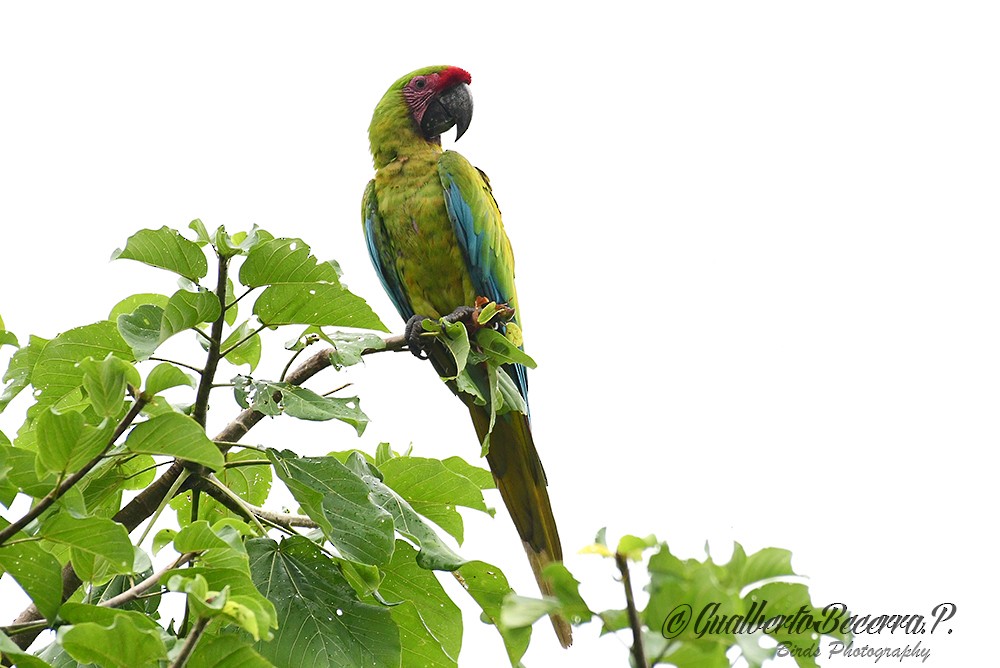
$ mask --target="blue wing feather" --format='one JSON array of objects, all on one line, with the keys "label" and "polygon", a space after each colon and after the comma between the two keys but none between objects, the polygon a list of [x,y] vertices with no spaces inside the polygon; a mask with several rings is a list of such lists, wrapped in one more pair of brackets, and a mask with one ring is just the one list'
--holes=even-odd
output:
[{"label": "blue wing feather", "polygon": [[[439,161],[439,167],[447,210],[477,294],[498,302],[510,303],[517,309],[512,262],[508,265],[499,260],[503,250],[512,258],[509,243],[503,230],[500,214],[485,174],[473,167],[458,154],[450,151],[443,154]],[[527,369],[521,365],[506,365],[505,367],[527,405]],[[459,171],[467,175],[474,174],[474,187],[463,189],[457,176]]]},{"label": "blue wing feather", "polygon": [[407,320],[414,315],[413,309],[402,287],[393,259],[394,253],[379,212],[375,192],[375,183],[372,179],[365,191],[362,208],[364,233],[370,258],[384,289],[402,319]]}]

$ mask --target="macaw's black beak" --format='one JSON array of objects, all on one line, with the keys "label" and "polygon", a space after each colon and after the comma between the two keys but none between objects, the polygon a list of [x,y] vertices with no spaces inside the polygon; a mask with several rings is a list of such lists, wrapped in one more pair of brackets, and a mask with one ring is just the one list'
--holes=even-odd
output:
[{"label": "macaw's black beak", "polygon": [[471,122],[473,111],[473,101],[467,85],[460,83],[432,99],[425,112],[420,125],[421,131],[426,139],[434,138],[453,127],[457,127],[456,138],[457,141],[467,130]]}]

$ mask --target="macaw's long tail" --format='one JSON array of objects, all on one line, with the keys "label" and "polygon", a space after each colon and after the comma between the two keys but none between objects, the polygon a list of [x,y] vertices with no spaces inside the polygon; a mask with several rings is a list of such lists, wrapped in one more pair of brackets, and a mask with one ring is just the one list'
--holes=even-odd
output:
[{"label": "macaw's long tail", "polygon": [[[554,594],[551,584],[542,577],[542,569],[554,561],[562,561],[562,549],[546,486],[546,476],[534,444],[527,416],[519,412],[497,416],[490,440],[490,446],[487,459],[498,488],[520,536],[538,585],[543,595],[550,596]],[[480,442],[485,436],[489,427],[489,415],[484,408],[475,404],[470,396],[462,394],[462,399],[469,408]],[[565,619],[553,614],[551,621],[562,647],[569,647],[572,642],[572,629]]]}]

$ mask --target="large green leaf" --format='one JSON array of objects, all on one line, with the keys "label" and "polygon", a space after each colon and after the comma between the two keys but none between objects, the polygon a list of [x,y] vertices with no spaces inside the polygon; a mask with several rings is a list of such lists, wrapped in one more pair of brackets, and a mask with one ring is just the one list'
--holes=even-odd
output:
[{"label": "large green leaf", "polygon": [[268,450],[268,455],[276,472],[308,515],[319,524],[327,538],[345,558],[365,564],[378,565],[388,562],[394,548],[394,529],[391,515],[369,499],[369,486],[352,471],[332,457],[299,458],[291,451]]},{"label": "large green leaf", "polygon": [[[62,588],[61,567],[57,559],[44,550],[36,542],[24,542],[11,545],[0,546],[0,569],[10,575],[30,597],[40,612],[48,619],[53,619],[58,611],[61,601]],[[0,518],[0,527],[6,527],[10,524]]]},{"label": "large green leaf", "polygon": [[108,445],[115,428],[114,423],[106,419],[99,426],[86,425],[82,414],[74,411],[61,414],[49,409],[41,413],[37,418],[38,444],[38,461],[46,470],[57,473],[77,470],[103,451]]},{"label": "large green leaf", "polygon": [[129,361],[133,359],[132,350],[119,333],[116,324],[109,321],[101,321],[96,323],[72,329],[57,336],[46,344],[42,349],[31,373],[31,381],[38,392],[37,410],[53,405],[81,386],[85,369],[78,363],[89,357],[103,361],[109,354]]},{"label": "large green leaf", "polygon": [[407,501],[421,515],[434,522],[450,534],[461,544],[464,538],[463,521],[455,506],[462,506],[488,512],[481,489],[468,478],[449,467],[439,460],[415,457],[396,457],[383,462],[379,469],[383,474],[387,485]]},{"label": "large green leaf", "polygon": [[109,627],[92,622],[88,622],[62,627],[58,630],[57,637],[59,643],[74,659],[86,664],[95,664],[107,668],[133,668],[158,667],[161,660],[165,660],[167,655],[166,648],[158,632],[152,629],[140,628],[129,616],[119,615]]},{"label": "large green leaf", "polygon": [[280,545],[269,539],[255,539],[248,542],[252,575],[255,583],[274,604],[277,610],[279,627],[272,641],[258,644],[256,650],[277,667],[379,668],[399,666],[401,659],[399,633],[386,608],[362,603],[335,565],[314,543],[303,537],[284,539]]},{"label": "large green leaf", "polygon": [[208,267],[206,257],[197,244],[181,236],[177,231],[164,226],[157,230],[144,229],[128,238],[125,248],[114,251],[111,259],[132,259],[156,267],[166,269],[190,280],[195,281],[207,275]]},{"label": "large green leaf", "polygon": [[134,549],[124,526],[109,519],[92,517],[84,518],[76,518],[66,513],[58,513],[47,518],[40,530],[40,535],[49,541],[69,547],[74,570],[83,581],[93,580],[96,575],[103,573],[115,574],[132,572],[134,560]]},{"label": "large green leaf", "polygon": [[416,552],[406,541],[398,540],[391,562],[382,567],[384,578],[378,588],[383,601],[402,603],[389,608],[393,618],[400,630],[404,666],[426,666],[430,668],[443,668],[456,666],[461,645],[463,632],[461,612],[444,590],[434,573],[418,566],[415,560]]},{"label": "large green leaf", "polygon": [[531,635],[531,627],[513,628],[502,627],[499,622],[504,598],[513,593],[503,572],[498,568],[485,562],[473,561],[467,563],[458,571],[461,583],[482,610],[484,620],[495,625],[503,640],[511,665],[518,666],[529,644]]},{"label": "large green leaf", "polygon": [[125,442],[126,447],[133,452],[149,454],[167,455],[202,464],[214,470],[222,469],[225,460],[218,448],[207,436],[203,428],[191,418],[178,413],[165,413],[135,426],[129,434]]},{"label": "large green leaf", "polygon": [[355,452],[348,457],[347,464],[369,487],[371,501],[383,508],[391,514],[396,531],[416,542],[421,548],[416,560],[421,567],[436,570],[455,570],[464,563],[464,559],[458,555],[444,542],[407,501],[381,481],[379,472],[373,469],[361,455]]},{"label": "large green leaf", "polygon": [[321,282],[339,284],[339,277],[335,266],[330,263],[320,263],[310,252],[310,247],[300,239],[292,238],[276,238],[259,244],[249,252],[240,270],[240,282],[249,287],[257,287],[276,284]]},{"label": "large green leaf", "polygon": [[147,376],[144,391],[150,396],[158,394],[169,388],[180,386],[184,386],[195,387],[195,381],[191,376],[172,364],[168,363],[161,363],[154,368]]},{"label": "large green leaf", "polygon": [[146,305],[153,305],[161,308],[165,308],[170,298],[166,295],[155,293],[139,293],[130,296],[122,300],[115,305],[110,312],[107,319],[116,323],[120,315],[133,313],[139,306]]},{"label": "large green leaf", "polygon": [[351,327],[389,331],[362,298],[355,295],[339,284],[311,282],[307,283],[291,283],[270,285],[258,297],[254,304],[253,312],[265,325],[272,326],[294,324],[341,327]]},{"label": "large green leaf", "polygon": [[131,347],[134,352],[136,359],[143,360],[151,356],[158,346],[174,335],[203,323],[211,322],[217,319],[221,308],[217,295],[211,291],[203,290],[196,291],[180,290],[169,298],[165,306],[146,304],[139,305],[133,312],[118,315],[116,321],[120,334]]}]

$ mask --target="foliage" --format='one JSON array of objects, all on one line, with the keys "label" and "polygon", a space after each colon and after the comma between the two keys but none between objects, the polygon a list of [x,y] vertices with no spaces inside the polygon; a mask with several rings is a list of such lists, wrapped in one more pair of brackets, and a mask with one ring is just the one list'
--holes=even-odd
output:
[{"label": "foliage", "polygon": [[[0,628],[0,649],[6,662],[30,668],[50,666],[420,666],[457,667],[463,632],[460,610],[439,579],[455,577],[501,639],[511,666],[520,666],[536,619],[555,611],[578,625],[599,618],[607,634],[629,629],[629,610],[641,616],[641,643],[654,662],[710,668],[727,664],[726,651],[735,643],[752,667],[774,654],[736,633],[664,635],[675,607],[720,601],[720,614],[744,614],[757,599],[785,607],[810,604],[804,586],[771,580],[792,575],[787,552],[769,549],[747,557],[739,546],[727,565],[675,559],[663,543],[627,537],[612,554],[600,539],[592,550],[623,563],[655,548],[649,560],[648,605],[638,612],[629,593],[627,609],[593,612],[580,596],[576,580],[560,563],[549,567],[556,597],[544,600],[516,597],[499,567],[460,556],[465,527],[458,506],[492,514],[482,492],[494,486],[491,474],[456,457],[439,460],[398,453],[384,443],[371,455],[345,447],[324,457],[304,457],[281,441],[264,448],[239,442],[263,417],[345,423],[334,435],[349,441],[369,424],[358,397],[318,393],[302,385],[319,370],[357,365],[367,353],[404,349],[401,337],[382,337],[385,327],[363,299],[344,287],[337,262],[318,260],[301,239],[278,238],[259,228],[233,234],[192,221],[193,239],[167,227],[139,231],[112,255],[176,274],[179,287],[173,294],[138,293],[123,297],[105,318],[51,336],[16,337],[0,319],[0,347],[13,347],[0,394],[0,413],[30,386],[30,406],[12,439],[0,431],[0,505],[29,502],[27,513],[0,521],[0,574],[17,582],[38,610],[24,622]],[[508,306],[481,300],[466,324],[425,320],[424,331],[453,371],[445,380],[496,415],[527,410],[514,379],[522,367],[533,367]],[[299,505],[298,515],[264,509],[275,484],[284,485]],[[254,377],[264,353],[289,356],[279,378]],[[280,328],[292,334],[284,350],[271,351],[260,337],[264,330]],[[214,438],[205,432],[210,409],[232,419]],[[55,629],[54,640],[37,651],[27,649],[42,629]],[[781,642],[801,641],[779,628],[768,633]],[[166,618],[165,600],[184,612],[180,619]],[[312,345],[318,353],[298,359]]]},{"label": "foliage", "polygon": [[[707,553],[705,560],[680,559],[671,553],[666,543],[658,542],[655,537],[623,536],[614,552],[608,548],[603,528],[592,545],[582,551],[607,558],[616,564],[625,590],[626,608],[593,611],[579,594],[579,583],[562,563],[551,564],[545,571],[554,584],[555,597],[542,600],[509,594],[504,601],[500,622],[502,628],[525,628],[546,614],[558,613],[576,625],[599,620],[602,635],[628,631],[633,637],[632,666],[670,665],[679,668],[728,668],[740,657],[751,668],[758,668],[778,653],[778,646],[802,668],[815,668],[821,634],[846,640],[836,623],[842,610],[820,610],[813,605],[806,587],[791,568],[791,553],[784,549],[766,548],[748,556],[737,542],[729,562],[720,566]],[[648,550],[653,550],[648,558],[647,603],[641,610],[634,602],[629,562],[641,563]],[[774,641],[767,648],[759,642],[765,635]]]},{"label": "foliage", "polygon": [[[318,260],[303,240],[275,237],[260,228],[233,235],[192,222],[193,239],[167,227],[137,232],[113,255],[177,274],[180,288],[172,294],[139,293],[121,298],[107,318],[46,338],[31,335],[23,343],[0,322],[0,346],[14,346],[0,396],[0,411],[29,386],[34,390],[24,420],[12,440],[0,433],[0,502],[9,508],[18,496],[31,498],[31,509],[12,523],[0,519],[0,573],[13,578],[38,606],[40,620],[1,629],[0,648],[7,660],[26,666],[109,665],[396,666],[401,665],[456,666],[462,638],[462,617],[434,571],[461,578],[487,617],[495,618],[509,587],[497,566],[464,560],[453,548],[464,539],[458,505],[489,513],[482,491],[492,486],[490,473],[454,457],[443,461],[396,453],[385,444],[372,457],[348,449],[323,457],[301,457],[281,442],[273,448],[241,447],[236,443],[262,416],[345,423],[351,429],[337,432],[342,440],[363,432],[368,422],[357,396],[323,395],[301,386],[317,370],[357,365],[365,354],[386,349],[386,339],[369,331],[327,331],[325,327],[387,331],[365,302],[342,285],[338,264]],[[297,328],[285,353],[291,358],[280,378],[253,377],[264,352],[263,330]],[[261,509],[277,480],[288,487],[304,514],[275,513]],[[211,395],[213,412],[228,411],[234,420],[214,440],[205,431]],[[179,528],[136,534],[141,523],[172,515]],[[24,649],[42,628],[56,629],[55,641],[36,653]],[[184,619],[161,619],[162,600],[183,601]],[[515,662],[523,655],[528,636],[515,632],[509,652]],[[234,366],[230,402],[223,401],[219,375]],[[309,345],[330,344],[295,368],[292,364]],[[189,350],[167,360],[160,349],[176,336],[169,350]],[[63,580],[80,587],[65,601]],[[124,504],[127,489],[139,491],[137,499]],[[153,573],[153,554],[162,567]]]}]

